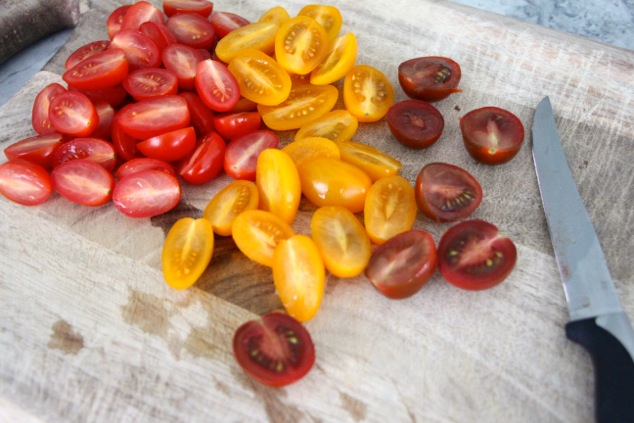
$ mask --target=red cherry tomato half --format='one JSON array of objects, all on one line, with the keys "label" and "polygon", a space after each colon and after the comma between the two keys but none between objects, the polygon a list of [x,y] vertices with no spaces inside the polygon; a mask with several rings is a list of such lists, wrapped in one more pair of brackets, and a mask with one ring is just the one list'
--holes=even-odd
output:
[{"label": "red cherry tomato half", "polygon": [[35,98],[32,110],[32,125],[34,130],[41,135],[53,133],[56,132],[52,125],[49,118],[49,113],[50,101],[58,95],[65,92],[67,90],[61,84],[55,83],[51,83],[39,92]]},{"label": "red cherry tomato half", "polygon": [[62,77],[70,86],[80,90],[100,90],[110,88],[122,83],[128,72],[129,67],[125,52],[119,48],[115,48],[111,45],[107,50],[95,54],[87,58],[65,72]]},{"label": "red cherry tomato half", "polygon": [[444,119],[440,112],[432,105],[426,102],[419,100],[405,100],[395,104],[389,109],[386,117],[389,128],[394,137],[402,144],[408,147],[416,149],[427,148],[436,142],[441,135],[444,128]]},{"label": "red cherry tomato half", "polygon": [[191,92],[185,91],[179,94],[186,100],[191,117],[190,124],[193,126],[198,137],[202,137],[214,129],[213,119],[214,115],[213,111],[206,106],[199,96]]},{"label": "red cherry tomato half", "polygon": [[404,92],[411,98],[432,102],[441,100],[453,93],[461,92],[463,90],[456,88],[461,78],[461,69],[458,63],[449,58],[436,56],[412,58],[400,64],[398,68],[398,76],[399,82]]},{"label": "red cherry tomato half", "polygon": [[195,83],[197,92],[201,100],[211,109],[218,112],[225,112],[231,110],[236,104],[240,97],[240,90],[236,79],[229,71],[226,65],[220,62],[208,59],[198,63],[196,72]]},{"label": "red cherry tomato half", "polygon": [[234,13],[228,12],[217,12],[212,14],[210,18],[211,23],[213,26],[216,33],[216,36],[220,39],[235,29],[242,27],[250,23],[248,20]]},{"label": "red cherry tomato half", "polygon": [[77,91],[71,91],[69,90],[54,97],[51,101],[49,108],[49,119],[56,132],[77,137],[84,137],[89,135],[98,127],[98,115],[90,99],[84,94]]},{"label": "red cherry tomato half", "polygon": [[197,14],[185,13],[172,15],[167,21],[166,24],[173,34],[177,42],[198,49],[203,49],[208,50],[212,49],[215,43],[215,32],[211,23],[207,18]]},{"label": "red cherry tomato half", "polygon": [[223,169],[223,164],[226,147],[225,141],[216,133],[212,131],[205,136],[195,150],[187,157],[182,160],[178,167],[177,173],[181,176],[188,182],[192,184],[203,184],[208,182],[215,178]]},{"label": "red cherry tomato half", "polygon": [[116,208],[122,213],[127,216],[137,218],[146,218],[162,214],[174,208],[179,204],[181,197],[181,187],[176,177],[161,170],[150,169],[132,173],[119,180],[115,187],[112,197],[113,202]]},{"label": "red cherry tomato half", "polygon": [[137,147],[139,151],[148,157],[169,162],[180,160],[192,152],[196,145],[196,135],[193,127],[187,127],[162,134],[148,139],[138,143]]},{"label": "red cherry tomato half", "polygon": [[495,225],[481,220],[472,220],[459,223],[452,227],[443,234],[438,247],[438,255],[439,261],[438,268],[442,276],[449,282],[457,287],[469,290],[483,290],[494,286],[506,279],[513,269],[517,259],[516,248],[512,240],[501,235]]},{"label": "red cherry tomato half", "polygon": [[412,296],[426,284],[436,269],[437,261],[437,253],[433,237],[428,232],[421,230],[410,230],[392,237],[373,251],[365,271],[365,275],[379,292],[389,298],[400,299]]},{"label": "red cherry tomato half", "polygon": [[233,349],[237,362],[247,374],[259,382],[271,386],[283,386],[293,383],[305,376],[312,367],[315,361],[315,351],[313,341],[305,327],[289,315],[274,311],[264,315],[258,320],[247,322],[238,328],[233,339]]},{"label": "red cherry tomato half", "polygon": [[167,69],[161,68],[143,68],[130,72],[123,82],[123,85],[126,90],[135,100],[139,101],[154,97],[177,94],[178,88],[178,81],[175,75]]},{"label": "red cherry tomato half", "polygon": [[259,129],[261,125],[261,116],[259,112],[256,111],[252,112],[239,112],[235,113],[231,112],[223,114],[216,114],[214,117],[214,125],[215,129],[224,139],[229,140],[245,135]]},{"label": "red cherry tomato half", "polygon": [[130,160],[136,157],[140,157],[141,155],[137,148],[138,139],[131,136],[124,132],[119,123],[118,115],[115,115],[111,130],[113,147],[114,147],[116,154],[124,160]]},{"label": "red cherry tomato half", "polygon": [[113,170],[116,164],[116,155],[112,144],[103,140],[95,138],[76,138],[63,144],[57,148],[53,154],[52,161],[52,165],[54,168],[68,161],[82,159],[89,159],[99,164],[109,171]]},{"label": "red cherry tomato half", "polygon": [[417,177],[415,189],[416,202],[420,210],[428,217],[439,222],[453,221],[467,217],[474,212],[481,202],[482,198],[482,189],[480,184],[469,172],[457,166],[445,163],[430,163],[422,168]]},{"label": "red cherry tomato half", "polygon": [[150,38],[158,47],[161,53],[164,49],[164,48],[171,44],[176,43],[176,39],[174,35],[171,31],[166,25],[154,22],[145,22],[140,26],[139,30],[144,34]]},{"label": "red cherry tomato half", "polygon": [[178,13],[196,13],[203,17],[209,17],[213,9],[213,3],[206,0],[163,0],[163,9],[166,15],[170,17]]},{"label": "red cherry tomato half", "polygon": [[171,175],[176,176],[175,172],[172,166],[168,163],[161,160],[144,157],[137,158],[134,158],[122,164],[117,170],[115,174],[116,179],[120,180],[129,175],[146,170],[156,170],[163,171]]},{"label": "red cherry tomato half", "polygon": [[162,24],[164,23],[165,17],[162,11],[147,1],[136,1],[126,12],[121,23],[121,30],[138,30],[144,22],[154,22]]},{"label": "red cherry tomato half", "polygon": [[176,43],[168,46],[163,50],[162,55],[163,65],[169,70],[176,75],[180,89],[189,90],[195,89],[195,80],[197,64],[205,59],[197,49],[182,44]]},{"label": "red cherry tomato half", "polygon": [[87,159],[79,159],[65,162],[53,169],[51,173],[52,184],[54,190],[67,199],[75,203],[87,206],[101,206],[111,199],[114,183],[113,174],[94,161]]},{"label": "red cherry tomato half", "polygon": [[125,15],[132,5],[124,5],[117,8],[108,16],[106,23],[107,27],[108,38],[111,40],[121,28]]},{"label": "red cherry tomato half", "polygon": [[53,132],[52,134],[40,135],[29,137],[21,140],[10,145],[4,149],[5,156],[10,160],[14,160],[20,158],[36,163],[46,168],[52,168],[52,158],[54,151],[62,145],[63,139],[62,135]]},{"label": "red cherry tomato half", "polygon": [[130,70],[152,67],[159,67],[162,61],[161,52],[155,42],[143,33],[137,30],[127,30],[121,29],[111,41],[111,48],[117,48],[124,51]]},{"label": "red cherry tomato half", "polygon": [[124,131],[129,135],[138,139],[147,139],[161,134],[188,126],[190,121],[190,116],[186,101],[181,96],[175,95],[167,95],[165,96],[151,98],[135,103],[127,105],[119,111],[116,118]]},{"label": "red cherry tomato half", "polygon": [[52,190],[52,183],[49,174],[45,168],[33,162],[23,159],[14,159],[0,165],[0,193],[8,199],[14,202],[22,205],[31,206],[42,204],[50,197]]},{"label": "red cherry tomato half", "polygon": [[224,169],[227,174],[236,180],[241,179],[255,181],[257,160],[261,152],[266,149],[279,147],[279,137],[275,132],[268,130],[258,130],[231,140],[227,146],[224,158]]},{"label": "red cherry tomato half", "polygon": [[70,69],[88,57],[100,52],[107,50],[111,43],[110,40],[100,40],[91,42],[80,47],[71,54],[67,59],[64,66],[66,70]]},{"label": "red cherry tomato half", "polygon": [[518,117],[506,110],[495,107],[484,107],[469,112],[460,119],[460,127],[466,149],[473,158],[481,163],[494,165],[508,162],[517,154],[524,140],[524,128]]},{"label": "red cherry tomato half", "polygon": [[115,109],[107,101],[101,100],[90,100],[92,101],[98,116],[98,125],[96,129],[92,132],[91,137],[107,140],[111,139],[112,122],[113,123],[115,115]]}]

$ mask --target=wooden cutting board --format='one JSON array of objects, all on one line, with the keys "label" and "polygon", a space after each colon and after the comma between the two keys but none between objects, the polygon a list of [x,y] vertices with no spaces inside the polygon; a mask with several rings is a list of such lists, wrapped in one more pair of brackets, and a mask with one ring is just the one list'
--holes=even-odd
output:
[{"label": "wooden cutting board", "polygon": [[[593,377],[590,359],[581,348],[565,339],[563,327],[567,320],[564,296],[550,245],[532,161],[530,131],[534,108],[545,94],[551,98],[572,171],[594,222],[627,314],[634,319],[634,281],[632,263],[634,220],[634,148],[634,53],[443,1],[333,1],[344,17],[343,31],[356,33],[359,44],[358,61],[380,68],[395,85],[397,101],[406,98],[397,83],[397,64],[415,56],[446,55],[462,64],[462,92],[437,104],[447,122],[442,138],[425,151],[408,150],[393,140],[385,122],[361,125],[355,139],[387,151],[403,162],[402,175],[413,182],[423,164],[441,160],[466,168],[480,180],[486,197],[474,216],[492,222],[515,241],[519,255],[516,269],[503,284],[483,292],[465,292],[447,284],[438,274],[416,295],[403,301],[387,300],[362,277],[346,281],[329,276],[321,310],[307,325],[316,345],[317,363],[307,377],[283,389],[266,388],[250,380],[235,363],[231,349],[232,334],[241,323],[280,306],[268,269],[248,261],[229,239],[218,238],[211,265],[196,286],[182,293],[165,286],[160,269],[160,252],[166,230],[181,216],[198,216],[211,197],[230,180],[225,176],[206,186],[185,188],[181,206],[161,217],[138,220],[123,217],[111,204],[97,209],[75,206],[57,195],[42,206],[28,208],[0,200],[0,421],[75,422],[184,421],[357,422],[411,421],[430,422],[590,422],[593,418]],[[466,112],[485,105],[506,108],[522,119],[528,133],[524,147],[513,161],[497,168],[474,163],[463,148],[457,121]],[[35,94],[48,83],[59,80],[67,54],[87,42],[106,38],[105,18],[122,1],[92,1],[75,34],[57,57],[0,111],[0,147],[31,135],[30,112]],[[214,10],[235,12],[251,20],[278,3],[294,14],[307,3],[293,0],[236,2],[217,0]],[[305,234],[313,207],[304,200],[293,228]],[[436,225],[419,214],[414,227],[429,230],[437,241],[449,225]],[[291,133],[282,135],[283,144],[292,138]]]}]

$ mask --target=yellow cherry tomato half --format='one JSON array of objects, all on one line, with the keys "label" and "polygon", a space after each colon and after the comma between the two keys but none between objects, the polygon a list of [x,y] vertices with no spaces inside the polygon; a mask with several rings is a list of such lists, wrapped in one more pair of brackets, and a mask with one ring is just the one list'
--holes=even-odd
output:
[{"label": "yellow cherry tomato half", "polygon": [[398,175],[392,175],[377,180],[369,190],[366,198],[364,210],[364,221],[367,234],[372,242],[379,245],[396,235],[412,229],[416,217],[417,209],[414,190],[411,184],[404,178]]},{"label": "yellow cherry tomato half", "polygon": [[310,74],[310,83],[317,85],[331,84],[344,77],[354,66],[357,55],[357,39],[353,33],[348,33],[342,37],[337,38],[326,57]]},{"label": "yellow cherry tomato half", "polygon": [[372,66],[366,65],[357,65],[350,70],[344,79],[344,89],[343,96],[345,107],[361,122],[374,122],[379,120],[385,116],[387,112],[394,102],[394,90],[392,84],[382,72]]},{"label": "yellow cherry tomato half", "polygon": [[269,9],[260,16],[259,22],[271,22],[275,23],[278,27],[285,22],[291,19],[291,18],[288,12],[284,7],[280,6],[276,6]]},{"label": "yellow cherry tomato half", "polygon": [[298,168],[303,193],[309,201],[318,207],[336,205],[345,207],[355,214],[363,211],[367,192],[372,184],[370,177],[358,167],[337,159],[325,158],[316,158],[305,162]]},{"label": "yellow cherry tomato half", "polygon": [[368,264],[372,252],[370,240],[363,225],[351,211],[344,207],[338,206],[326,206],[316,210],[312,217],[310,227],[312,237],[323,258],[326,269],[335,276],[343,278],[349,278],[354,277],[362,273]]},{"label": "yellow cherry tomato half", "polygon": [[302,323],[314,317],[319,308],[325,289],[325,270],[322,258],[313,240],[306,235],[296,235],[284,240],[280,241],[274,252],[272,272],[275,286],[281,301],[287,313]]},{"label": "yellow cherry tomato half", "polygon": [[322,26],[315,20],[307,16],[297,16],[282,24],[277,33],[275,41],[275,53],[276,59],[281,66],[289,72],[304,75],[309,73],[321,63],[328,53],[329,49],[329,45],[326,32]]},{"label": "yellow cherry tomato half", "polygon": [[203,218],[196,219],[187,217],[178,220],[170,229],[165,239],[162,251],[162,268],[165,281],[171,287],[178,290],[187,289],[195,283],[208,266],[211,260],[214,244],[214,236],[211,223]]},{"label": "yellow cherry tomato half", "polygon": [[228,68],[238,82],[242,96],[258,104],[271,106],[280,104],[288,98],[291,90],[291,81],[287,72],[272,58],[259,50],[253,49],[244,49],[235,55],[229,63]]},{"label": "yellow cherry tomato half", "polygon": [[402,166],[401,162],[388,154],[374,147],[359,142],[349,141],[335,141],[340,151],[341,159],[362,169],[374,181],[386,176],[395,175],[401,170]]},{"label": "yellow cherry tomato half", "polygon": [[238,247],[247,257],[256,262],[269,267],[273,267],[273,256],[275,249],[280,241],[289,238],[295,234],[293,229],[285,222],[280,218],[269,212],[261,210],[247,210],[236,217],[232,227],[232,237]]},{"label": "yellow cherry tomato half", "polygon": [[237,53],[245,49],[256,49],[268,55],[273,53],[275,48],[275,40],[278,29],[278,25],[273,22],[254,22],[233,30],[218,41],[215,50],[217,57],[225,63],[229,63]]},{"label": "yellow cherry tomato half", "polygon": [[306,84],[292,87],[287,99],[279,105],[274,106],[258,105],[258,110],[266,126],[274,130],[280,130],[278,131],[297,129],[306,124],[322,116],[333,108],[337,101],[339,95],[337,88],[331,85],[319,86]]},{"label": "yellow cherry tomato half", "polygon": [[246,180],[234,180],[216,194],[208,203],[203,213],[203,217],[211,223],[214,233],[223,236],[230,236],[232,233],[232,224],[236,217],[241,213],[247,210],[257,209],[259,205],[259,195],[257,187],[254,182]]},{"label": "yellow cherry tomato half", "polygon": [[340,31],[343,21],[341,13],[338,8],[332,6],[311,4],[303,7],[298,14],[300,16],[309,16],[318,22],[326,31],[328,40],[332,43],[337,37]]},{"label": "yellow cherry tomato half", "polygon": [[327,138],[319,137],[309,137],[294,141],[285,146],[282,150],[286,152],[292,159],[297,167],[301,166],[305,161],[320,157],[328,157],[336,159],[340,159],[340,154],[339,149],[335,143]]},{"label": "yellow cherry tomato half", "polygon": [[321,137],[336,141],[349,141],[354,135],[358,128],[358,121],[348,110],[334,110],[327,113],[305,125],[299,128],[294,138],[295,141],[309,137]]},{"label": "yellow cherry tomato half", "polygon": [[256,167],[256,185],[259,193],[260,203],[260,209],[271,212],[290,225],[293,221],[297,213],[301,196],[301,189],[298,171],[294,162],[290,156],[285,152],[281,150],[272,148],[263,150],[258,157]]}]

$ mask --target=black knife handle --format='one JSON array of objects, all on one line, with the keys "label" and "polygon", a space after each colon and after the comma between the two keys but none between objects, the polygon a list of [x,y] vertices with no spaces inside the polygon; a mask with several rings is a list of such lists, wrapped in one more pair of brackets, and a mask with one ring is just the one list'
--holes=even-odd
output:
[{"label": "black knife handle", "polygon": [[619,340],[610,332],[597,324],[596,317],[569,322],[566,326],[566,336],[571,340],[583,346],[591,356],[594,368],[595,378],[595,415],[597,423],[634,423],[634,361],[632,357]]}]

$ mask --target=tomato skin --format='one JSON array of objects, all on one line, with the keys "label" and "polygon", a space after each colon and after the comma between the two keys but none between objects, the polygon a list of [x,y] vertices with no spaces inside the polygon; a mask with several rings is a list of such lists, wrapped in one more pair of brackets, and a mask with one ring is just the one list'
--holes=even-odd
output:
[{"label": "tomato skin", "polygon": [[196,135],[193,127],[187,127],[162,134],[148,139],[138,143],[137,147],[139,151],[148,157],[168,162],[178,161],[191,153],[196,146]]},{"label": "tomato skin", "polygon": [[383,118],[387,113],[394,101],[394,90],[392,85],[388,78],[379,70],[369,65],[357,65],[352,68],[344,78],[344,85],[343,96],[345,107],[351,113],[361,122],[374,122]]},{"label": "tomato skin", "polygon": [[114,179],[112,174],[102,166],[96,162],[89,159],[78,159],[65,162],[54,168],[51,173],[51,178],[53,189],[58,193],[70,201],[79,204],[87,206],[96,207],[103,205],[111,199],[114,186]]},{"label": "tomato skin", "polygon": [[270,22],[274,23],[277,27],[281,26],[283,23],[291,19],[291,18],[288,12],[284,7],[280,6],[274,6],[263,13],[259,18],[258,22]]},{"label": "tomato skin", "polygon": [[111,105],[114,108],[118,108],[128,99],[128,94],[122,84],[119,84],[112,87],[103,89],[93,90],[78,89],[71,86],[68,89],[82,92],[84,94],[96,105],[97,102],[104,101]]},{"label": "tomato skin", "polygon": [[83,60],[95,54],[106,50],[110,45],[110,40],[100,40],[91,42],[80,47],[73,52],[69,56],[65,62],[64,66],[66,70],[70,69],[79,63]]},{"label": "tomato skin", "polygon": [[144,22],[139,28],[139,30],[153,41],[157,46],[161,54],[164,49],[169,45],[177,42],[175,37],[172,32],[166,25],[154,22]]},{"label": "tomato skin", "polygon": [[291,226],[280,218],[269,212],[262,210],[246,210],[235,217],[232,227],[232,237],[238,248],[250,259],[258,263],[268,267],[273,267],[274,253],[275,249],[281,240],[291,238],[295,233]]},{"label": "tomato skin", "polygon": [[429,102],[434,102],[439,101],[454,93],[460,92],[463,90],[456,88],[461,78],[461,69],[458,63],[448,57],[432,56],[428,57],[419,57],[405,61],[398,66],[398,75],[399,83],[404,91],[409,97]]},{"label": "tomato skin", "polygon": [[163,0],[163,9],[165,14],[169,17],[179,13],[194,13],[206,18],[209,17],[213,10],[213,3],[206,0]]},{"label": "tomato skin", "polygon": [[214,245],[214,236],[211,225],[206,219],[200,218],[196,219],[189,217],[185,217],[176,221],[169,231],[165,239],[162,251],[162,269],[165,281],[171,287],[178,290],[186,289],[192,286],[199,278],[211,262]]},{"label": "tomato skin", "polygon": [[31,120],[33,128],[38,134],[43,135],[55,133],[55,129],[52,125],[49,118],[49,110],[51,101],[59,94],[66,92],[66,89],[61,84],[55,83],[51,83],[39,92],[35,98],[32,110],[32,118]]},{"label": "tomato skin", "polygon": [[210,21],[205,17],[198,14],[190,13],[182,13],[171,16],[167,21],[166,25],[173,33],[177,42],[198,49],[211,50],[215,44],[216,38],[214,29]]},{"label": "tomato skin", "polygon": [[213,122],[215,130],[226,140],[232,140],[239,137],[244,136],[259,129],[261,125],[261,116],[259,112],[254,111],[252,112],[230,112],[214,115]]},{"label": "tomato skin", "polygon": [[202,101],[198,95],[191,92],[184,91],[178,94],[186,100],[190,114],[190,125],[194,127],[197,136],[202,137],[214,129],[213,119],[214,114]]},{"label": "tomato skin", "polygon": [[49,119],[56,132],[77,137],[84,137],[89,135],[98,127],[98,115],[92,103],[88,97],[80,92],[70,90],[59,94],[52,99],[49,108]]},{"label": "tomato skin", "polygon": [[210,20],[211,23],[214,28],[217,38],[221,39],[229,33],[235,29],[237,29],[249,24],[250,22],[246,19],[241,16],[234,13],[228,12],[216,12],[211,15]]},{"label": "tomato skin", "polygon": [[176,94],[178,90],[178,81],[175,75],[167,69],[161,68],[143,68],[130,72],[123,82],[124,89],[137,101],[141,101],[150,98]]},{"label": "tomato skin", "polygon": [[132,5],[122,5],[111,12],[106,21],[108,37],[111,40],[121,28],[125,15]]},{"label": "tomato skin", "polygon": [[340,151],[341,160],[356,166],[362,170],[374,181],[384,177],[398,174],[402,167],[401,162],[384,152],[372,146],[357,142],[351,141],[336,141],[335,143]]},{"label": "tomato skin", "polygon": [[233,342],[234,355],[241,368],[252,378],[265,385],[276,387],[285,386],[295,382],[305,376],[315,363],[315,354],[314,345],[310,335],[303,325],[289,315],[274,310],[262,316],[259,320],[249,321],[238,328],[234,335]]},{"label": "tomato skin", "polygon": [[107,50],[95,54],[87,58],[65,72],[62,77],[68,85],[80,90],[98,90],[111,88],[122,83],[128,73],[129,65],[124,51],[111,45]]},{"label": "tomato skin", "polygon": [[439,259],[438,268],[442,276],[450,283],[460,288],[468,290],[481,290],[490,288],[500,283],[507,278],[514,268],[517,258],[517,252],[514,243],[508,238],[501,235],[495,225],[481,220],[470,220],[458,223],[447,230],[442,236],[438,246],[438,253]]},{"label": "tomato skin", "polygon": [[211,109],[218,112],[225,112],[231,110],[236,104],[240,97],[240,91],[238,83],[235,78],[229,71],[226,65],[220,62],[208,59],[198,63],[196,70],[195,84],[197,93],[202,101]]},{"label": "tomato skin", "polygon": [[299,16],[307,16],[316,20],[319,24],[323,26],[327,34],[328,42],[332,43],[337,37],[341,28],[343,19],[339,9],[333,6],[321,5],[305,5],[298,13]]},{"label": "tomato skin", "polygon": [[426,148],[434,144],[440,137],[444,128],[444,119],[441,113],[432,105],[420,100],[404,100],[393,105],[389,110],[386,117],[389,128],[391,132],[398,142],[407,147],[418,149]]},{"label": "tomato skin", "polygon": [[299,128],[294,137],[294,141],[309,137],[321,137],[336,141],[349,141],[354,135],[358,128],[358,121],[348,110],[333,110],[310,122]]},{"label": "tomato skin", "polygon": [[119,157],[125,161],[127,161],[137,157],[141,157],[142,155],[137,148],[138,139],[125,133],[120,124],[119,113],[116,113],[113,121],[111,129],[112,141],[115,152]]},{"label": "tomato skin", "polygon": [[260,209],[271,212],[289,224],[293,222],[297,213],[301,196],[301,188],[299,175],[294,162],[288,154],[278,149],[271,148],[265,150],[260,153],[257,159],[256,170],[256,184],[258,188],[260,203]]},{"label": "tomato skin", "polygon": [[356,36],[352,33],[349,33],[335,40],[327,55],[323,60],[310,74],[310,83],[316,85],[322,85],[334,83],[344,77],[354,66],[356,60],[358,47]]},{"label": "tomato skin", "polygon": [[447,222],[459,220],[472,214],[480,204],[482,199],[482,189],[480,184],[471,174],[461,167],[445,163],[431,163],[424,166],[417,176],[415,189],[416,201],[419,208],[427,217],[438,222]]},{"label": "tomato skin", "polygon": [[29,206],[34,206],[44,203],[50,196],[52,192],[52,183],[50,175],[45,168],[38,164],[21,158],[17,158],[4,163],[0,164],[0,193],[9,200],[22,205]]},{"label": "tomato skin", "polygon": [[190,115],[186,100],[177,95],[167,95],[165,96],[151,98],[127,105],[119,111],[116,118],[124,132],[133,137],[139,139],[146,139],[163,134],[163,133],[183,128],[189,125],[190,119]]},{"label": "tomato skin", "polygon": [[116,156],[113,145],[101,139],[95,138],[75,138],[60,145],[54,152],[51,159],[51,165],[54,168],[68,161],[80,159],[88,159],[93,161],[104,167],[107,171],[112,172],[116,165]]},{"label": "tomato skin", "polygon": [[211,223],[214,233],[223,236],[231,236],[233,223],[236,217],[244,211],[257,209],[259,205],[259,196],[257,188],[254,182],[243,180],[237,180],[231,182],[217,193],[209,202],[205,208],[202,216]]},{"label": "tomato skin", "polygon": [[[225,63],[230,63],[234,58],[238,54],[244,50],[256,50],[265,55],[269,55],[273,53],[275,48],[275,42],[278,26],[271,22],[256,22],[245,25],[230,32],[218,41],[215,51],[218,58]],[[241,79],[236,76],[239,81]]]},{"label": "tomato skin", "polygon": [[123,18],[120,31],[123,30],[138,30],[143,23],[148,22],[154,22],[160,24],[164,24],[165,17],[162,11],[147,1],[143,0],[134,2],[126,12]]},{"label": "tomato skin", "polygon": [[289,72],[301,75],[305,75],[309,73],[319,65],[327,55],[329,46],[328,40],[328,36],[323,26],[316,21],[311,17],[298,15],[280,25],[275,38],[275,56],[278,63]]},{"label": "tomato skin", "polygon": [[117,168],[115,175],[116,179],[120,180],[129,175],[138,172],[145,170],[160,170],[174,176],[176,175],[175,171],[171,165],[164,161],[147,157],[139,157],[127,161]]},{"label": "tomato skin", "polygon": [[4,154],[9,160],[22,159],[38,164],[47,169],[52,168],[52,158],[55,150],[61,146],[63,142],[63,136],[55,132],[50,134],[33,136],[21,140],[10,145],[4,149]]},{"label": "tomato skin", "polygon": [[460,119],[460,127],[466,149],[473,158],[481,163],[493,165],[502,164],[508,162],[519,152],[524,140],[524,128],[519,118],[509,111],[495,107],[483,107],[469,112]]},{"label": "tomato skin", "polygon": [[173,175],[169,174],[162,170],[149,169],[132,173],[119,180],[115,187],[112,195],[112,199],[115,206],[120,212],[127,216],[135,218],[146,218],[156,216],[165,213],[178,205],[181,199],[181,187],[178,181]]},{"label": "tomato skin", "polygon": [[115,110],[107,101],[101,100],[91,100],[97,113],[98,119],[98,124],[94,131],[91,133],[91,137],[102,139],[107,141],[111,140],[112,125],[116,114]]},{"label": "tomato skin", "polygon": [[298,168],[304,163],[309,160],[320,157],[328,157],[336,159],[340,159],[340,154],[339,149],[335,143],[327,138],[317,137],[307,137],[292,142],[285,146],[282,150],[288,154],[294,162]]},{"label": "tomato skin", "polygon": [[181,160],[177,168],[177,173],[189,183],[197,185],[204,184],[211,181],[222,171],[226,145],[223,139],[216,133],[212,131],[208,133],[190,155]]},{"label": "tomato skin", "polygon": [[197,49],[180,43],[169,44],[163,51],[162,56],[163,65],[177,77],[179,87],[184,90],[195,90],[195,79],[198,62],[199,63],[205,59]]},{"label": "tomato skin", "polygon": [[378,247],[372,254],[365,272],[367,278],[379,292],[388,298],[395,299],[407,298],[417,293],[429,280],[437,267],[438,255],[433,238],[428,232],[421,230],[410,230],[394,236]]},{"label": "tomato skin", "polygon": [[233,139],[228,143],[225,153],[223,166],[226,174],[237,180],[241,179],[255,181],[256,177],[256,167],[258,158],[261,152],[267,149],[276,149],[279,145],[279,137],[275,132],[267,130],[257,130]]}]

